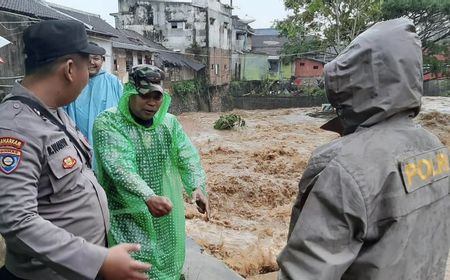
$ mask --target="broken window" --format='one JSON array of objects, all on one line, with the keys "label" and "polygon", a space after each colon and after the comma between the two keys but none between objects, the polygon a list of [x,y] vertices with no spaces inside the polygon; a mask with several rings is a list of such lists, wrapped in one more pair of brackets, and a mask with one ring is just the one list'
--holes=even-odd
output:
[{"label": "broken window", "polygon": [[210,17],[209,22],[210,20],[210,25],[214,25],[215,19],[216,18]]}]

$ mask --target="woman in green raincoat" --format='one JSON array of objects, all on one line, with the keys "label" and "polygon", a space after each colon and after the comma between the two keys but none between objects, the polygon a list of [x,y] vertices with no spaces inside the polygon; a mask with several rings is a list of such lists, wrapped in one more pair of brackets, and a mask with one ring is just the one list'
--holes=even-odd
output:
[{"label": "woman in green raincoat", "polygon": [[94,149],[97,162],[97,176],[107,194],[111,218],[111,227],[108,238],[110,246],[120,243],[141,243],[141,251],[132,255],[137,259],[151,264],[150,279],[176,280],[180,279],[185,257],[185,229],[184,206],[182,192],[183,186],[189,195],[196,201],[198,210],[202,213],[207,212],[208,204],[206,192],[205,174],[197,151],[175,117],[167,112],[170,104],[170,97],[158,83],[163,77],[162,71],[151,65],[141,65],[134,67],[130,76],[130,83],[125,85],[125,90],[118,107],[106,111],[97,118],[94,125]]}]

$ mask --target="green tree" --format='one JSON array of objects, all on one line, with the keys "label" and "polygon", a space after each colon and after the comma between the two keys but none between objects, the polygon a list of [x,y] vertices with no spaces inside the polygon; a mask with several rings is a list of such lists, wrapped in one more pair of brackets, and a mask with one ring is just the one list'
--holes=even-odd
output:
[{"label": "green tree", "polygon": [[390,19],[405,16],[411,19],[414,23],[416,25],[418,34],[421,39],[424,46],[426,46],[431,43],[435,43],[450,37],[450,0],[384,0],[382,11],[384,19]]},{"label": "green tree", "polygon": [[424,50],[424,72],[430,72],[435,74],[439,73],[447,76],[449,75],[450,55],[450,0],[384,0],[382,11],[384,19],[390,19],[400,17],[408,17],[413,21],[417,29],[417,33],[421,39]]},{"label": "green tree", "polygon": [[285,8],[292,13],[289,17],[276,23],[277,28],[293,42],[311,36],[315,36],[322,41],[321,45],[333,47],[338,51],[353,40],[359,34],[372,24],[379,20],[382,15],[382,8],[383,0],[284,0]]}]

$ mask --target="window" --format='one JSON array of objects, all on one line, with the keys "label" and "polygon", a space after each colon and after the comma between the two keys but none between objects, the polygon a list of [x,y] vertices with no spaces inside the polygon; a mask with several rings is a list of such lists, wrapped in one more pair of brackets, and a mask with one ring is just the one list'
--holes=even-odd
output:
[{"label": "window", "polygon": [[218,75],[219,75],[219,72],[220,66],[221,65],[217,64],[215,66],[215,74]]},{"label": "window", "polygon": [[210,25],[214,25],[215,19],[216,18],[210,17],[209,22],[210,20]]},{"label": "window", "polygon": [[313,66],[313,69],[319,69],[319,66]]},{"label": "window", "polygon": [[127,51],[126,54],[126,71],[129,72],[131,71],[133,64],[133,56],[131,51]]},{"label": "window", "polygon": [[269,60],[269,71],[272,73],[278,73],[279,69],[279,65],[278,60]]},{"label": "window", "polygon": [[302,62],[298,65],[302,66],[305,66],[305,63]]},{"label": "window", "polygon": [[150,64],[153,65],[152,57],[147,55],[145,55],[145,59],[144,59],[146,64]]},{"label": "window", "polygon": [[184,29],[184,22],[182,21],[174,21],[172,22],[171,23],[171,28],[174,29]]},{"label": "window", "polygon": [[211,64],[211,70],[214,70],[215,68],[215,64]]}]

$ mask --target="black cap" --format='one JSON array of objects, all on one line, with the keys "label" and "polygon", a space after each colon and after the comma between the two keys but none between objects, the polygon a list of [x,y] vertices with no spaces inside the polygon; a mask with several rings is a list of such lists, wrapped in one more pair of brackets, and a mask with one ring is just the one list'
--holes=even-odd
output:
[{"label": "black cap", "polygon": [[97,43],[93,42],[89,42],[89,44],[96,46],[102,49],[104,51],[100,54],[101,53],[97,53],[94,55],[102,55],[102,56],[106,54],[106,50],[98,45]]},{"label": "black cap", "polygon": [[78,53],[82,53],[98,55],[103,55],[106,51],[102,48],[88,43],[87,34],[84,25],[80,22],[72,20],[47,20],[30,26],[25,31],[23,35],[23,40],[25,44],[26,64],[29,66],[35,66],[44,65],[53,61],[58,58],[68,54]]}]

